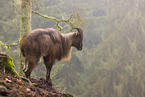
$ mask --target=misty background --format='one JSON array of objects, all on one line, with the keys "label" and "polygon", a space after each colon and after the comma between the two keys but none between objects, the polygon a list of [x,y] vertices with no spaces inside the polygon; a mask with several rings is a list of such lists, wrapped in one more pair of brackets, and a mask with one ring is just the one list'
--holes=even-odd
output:
[{"label": "misty background", "polygon": [[[73,48],[71,60],[68,61],[58,62],[53,67],[51,75],[53,80],[53,83],[60,91],[72,93],[75,97],[145,97],[145,39],[145,0],[33,0],[33,10],[45,15],[55,17],[59,19],[63,18],[69,18],[70,14],[74,11],[78,12],[79,16],[76,16],[79,21],[73,23],[82,28],[84,32],[83,48],[80,52]],[[21,4],[20,0],[0,0],[0,40],[4,43],[12,43],[19,40],[20,34],[20,18],[21,14],[20,5]],[[59,29],[55,26],[56,22],[53,20],[49,20],[41,17],[35,14],[32,14],[32,29],[52,27],[52,28]],[[17,72],[19,69],[19,45],[15,46],[11,46],[11,49],[7,49],[0,45],[0,51],[7,52],[13,59]],[[33,72],[32,76],[45,76],[45,67],[42,60]],[[65,33],[69,32],[70,28],[68,26],[62,31]],[[63,23],[61,25],[68,25]]]}]

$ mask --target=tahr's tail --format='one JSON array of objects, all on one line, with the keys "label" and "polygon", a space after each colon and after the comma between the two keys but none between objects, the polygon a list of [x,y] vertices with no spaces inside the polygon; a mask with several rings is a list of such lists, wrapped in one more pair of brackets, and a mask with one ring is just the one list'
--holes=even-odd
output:
[{"label": "tahr's tail", "polygon": [[24,57],[25,57],[25,52],[24,54],[25,50],[23,49],[21,49],[21,52]]}]

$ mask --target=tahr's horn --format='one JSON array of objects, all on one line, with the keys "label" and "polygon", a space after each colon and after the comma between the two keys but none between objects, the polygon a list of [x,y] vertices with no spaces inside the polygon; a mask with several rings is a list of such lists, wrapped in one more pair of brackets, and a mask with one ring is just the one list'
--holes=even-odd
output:
[{"label": "tahr's horn", "polygon": [[78,33],[83,34],[83,32],[81,28],[71,28],[73,29],[77,29],[78,31]]}]

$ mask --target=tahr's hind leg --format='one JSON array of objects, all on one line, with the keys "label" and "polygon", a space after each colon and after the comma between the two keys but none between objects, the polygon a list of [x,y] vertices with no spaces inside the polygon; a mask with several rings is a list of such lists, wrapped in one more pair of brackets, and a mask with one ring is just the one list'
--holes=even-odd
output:
[{"label": "tahr's hind leg", "polygon": [[30,77],[31,73],[35,66],[35,64],[31,62],[28,62],[28,68],[24,71],[26,78],[30,79]]},{"label": "tahr's hind leg", "polygon": [[24,62],[23,71],[24,72],[27,70],[28,66],[28,62],[27,58],[24,58]]},{"label": "tahr's hind leg", "polygon": [[53,58],[49,56],[45,56],[44,58],[43,56],[45,67],[46,65],[46,71],[47,69],[46,74],[46,79],[50,84],[52,86],[51,78],[50,77],[50,73],[54,62],[54,58]]},{"label": "tahr's hind leg", "polygon": [[32,71],[37,64],[39,60],[39,57],[33,56],[32,56],[28,58],[27,62],[27,66],[24,72],[26,77],[26,78],[30,79],[30,76]]}]

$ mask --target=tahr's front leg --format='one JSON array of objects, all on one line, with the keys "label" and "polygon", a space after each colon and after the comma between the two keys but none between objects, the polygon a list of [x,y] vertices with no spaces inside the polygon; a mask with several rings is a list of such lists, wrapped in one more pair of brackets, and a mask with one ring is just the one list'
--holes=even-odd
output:
[{"label": "tahr's front leg", "polygon": [[52,82],[50,76],[51,71],[54,61],[54,59],[53,58],[49,56],[45,56],[44,58],[43,56],[45,67],[46,65],[46,71],[47,69],[46,75],[46,79],[50,84],[50,86],[52,86]]}]

